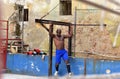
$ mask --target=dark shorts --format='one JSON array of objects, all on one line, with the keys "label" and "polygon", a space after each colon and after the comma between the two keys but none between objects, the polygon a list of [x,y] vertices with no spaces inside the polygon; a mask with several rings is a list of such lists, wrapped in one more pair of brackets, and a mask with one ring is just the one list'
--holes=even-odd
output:
[{"label": "dark shorts", "polygon": [[61,58],[63,58],[63,60],[68,60],[69,56],[68,58],[68,54],[66,50],[64,49],[60,50],[56,50],[56,63],[59,64],[61,63]]}]

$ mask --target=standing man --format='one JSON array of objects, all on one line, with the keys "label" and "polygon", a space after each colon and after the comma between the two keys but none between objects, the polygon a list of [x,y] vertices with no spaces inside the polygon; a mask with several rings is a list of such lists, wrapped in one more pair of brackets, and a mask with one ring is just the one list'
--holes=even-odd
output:
[{"label": "standing man", "polygon": [[53,34],[51,30],[53,29],[53,24],[51,24],[50,27],[49,31],[49,35],[53,38],[56,48],[56,62],[55,66],[56,70],[54,75],[57,76],[58,75],[59,67],[60,62],[61,64],[61,59],[62,57],[64,61],[65,61],[67,69],[69,76],[73,75],[71,73],[71,71],[69,61],[68,53],[65,49],[64,46],[64,42],[65,38],[69,38],[72,37],[73,33],[72,30],[73,32],[72,27],[71,25],[70,28],[70,33],[69,33],[66,35],[61,35],[61,31],[62,33],[61,29],[57,29],[56,32],[56,34]]}]

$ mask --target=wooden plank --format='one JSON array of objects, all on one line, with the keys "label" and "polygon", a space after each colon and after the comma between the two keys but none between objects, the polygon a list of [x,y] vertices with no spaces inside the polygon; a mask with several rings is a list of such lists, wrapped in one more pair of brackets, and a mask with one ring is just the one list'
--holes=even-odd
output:
[{"label": "wooden plank", "polygon": [[72,23],[58,21],[47,20],[41,19],[35,19],[35,22],[38,23],[51,24],[51,23],[55,25],[59,25],[70,26],[71,24]]},{"label": "wooden plank", "polygon": [[40,23],[44,29],[45,28],[49,33],[49,29],[42,23]]},{"label": "wooden plank", "polygon": [[[51,24],[51,23],[55,25],[59,25],[68,26],[72,25],[81,26],[101,26],[101,24],[74,24],[67,22],[55,21],[49,20],[39,19],[35,19],[35,22],[38,23]],[[105,24],[103,24],[103,26],[108,26]]]}]

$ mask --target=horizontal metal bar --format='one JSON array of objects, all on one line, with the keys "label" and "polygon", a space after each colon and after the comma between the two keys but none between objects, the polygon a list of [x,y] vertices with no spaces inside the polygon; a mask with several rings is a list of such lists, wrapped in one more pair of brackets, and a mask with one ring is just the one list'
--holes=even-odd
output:
[{"label": "horizontal metal bar", "polygon": [[1,28],[0,29],[1,30],[7,30],[9,29]]},{"label": "horizontal metal bar", "polygon": [[9,22],[6,20],[0,20],[0,22]]},{"label": "horizontal metal bar", "polygon": [[77,8],[76,10],[102,10],[100,9],[81,9]]},{"label": "horizontal metal bar", "polygon": [[21,39],[12,39],[0,38],[0,40],[23,40]]},{"label": "horizontal metal bar", "polygon": [[[73,24],[71,25],[82,26],[101,26],[101,24]],[[105,24],[103,24],[103,26],[108,26]]]}]

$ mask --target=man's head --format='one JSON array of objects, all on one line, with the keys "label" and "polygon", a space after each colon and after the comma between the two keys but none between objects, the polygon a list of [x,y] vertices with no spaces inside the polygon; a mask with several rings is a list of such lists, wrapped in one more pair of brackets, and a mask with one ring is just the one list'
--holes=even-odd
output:
[{"label": "man's head", "polygon": [[61,35],[61,29],[57,29],[57,31],[56,32],[58,37],[62,36]]}]

